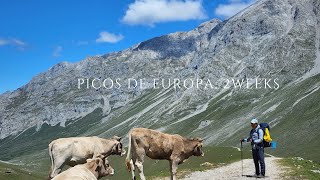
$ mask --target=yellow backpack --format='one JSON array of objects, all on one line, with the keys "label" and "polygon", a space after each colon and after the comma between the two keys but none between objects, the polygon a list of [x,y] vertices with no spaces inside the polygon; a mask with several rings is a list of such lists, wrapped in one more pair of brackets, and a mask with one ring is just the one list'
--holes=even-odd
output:
[{"label": "yellow backpack", "polygon": [[270,135],[270,127],[268,123],[262,123],[261,122],[260,127],[263,131],[264,132],[263,143],[264,147],[271,147],[271,143],[272,139]]},{"label": "yellow backpack", "polygon": [[269,142],[269,144],[272,140],[271,135],[270,137],[269,129],[267,128],[265,128],[264,137],[263,136],[264,141]]}]

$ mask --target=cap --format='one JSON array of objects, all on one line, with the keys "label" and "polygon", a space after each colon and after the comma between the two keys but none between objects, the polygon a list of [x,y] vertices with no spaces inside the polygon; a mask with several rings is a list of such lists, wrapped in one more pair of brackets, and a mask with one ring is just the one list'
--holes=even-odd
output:
[{"label": "cap", "polygon": [[256,124],[258,124],[258,120],[254,118],[254,119],[251,120],[251,123]]}]

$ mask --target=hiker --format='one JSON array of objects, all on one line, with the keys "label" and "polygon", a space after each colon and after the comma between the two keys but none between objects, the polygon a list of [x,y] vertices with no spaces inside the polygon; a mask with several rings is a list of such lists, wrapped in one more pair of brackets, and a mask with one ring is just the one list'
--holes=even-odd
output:
[{"label": "hiker", "polygon": [[[254,119],[251,120],[251,125],[252,129],[250,132],[250,136],[246,139],[242,139],[239,141],[244,142],[250,142],[252,147],[252,154],[255,166],[255,176],[258,177],[265,177],[265,169],[264,152],[264,148],[263,139],[264,135],[263,131],[258,123],[258,120],[254,118]],[[260,162],[261,170],[260,172],[259,164]]]}]

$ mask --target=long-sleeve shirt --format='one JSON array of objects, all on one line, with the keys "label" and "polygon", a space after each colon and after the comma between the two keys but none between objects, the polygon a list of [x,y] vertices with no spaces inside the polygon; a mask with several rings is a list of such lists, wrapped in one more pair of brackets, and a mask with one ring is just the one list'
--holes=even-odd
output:
[{"label": "long-sleeve shirt", "polygon": [[256,128],[251,130],[250,133],[249,137],[246,139],[243,140],[246,142],[250,141],[250,139],[252,139],[252,143],[251,144],[253,149],[256,149],[257,146],[263,146],[263,131],[260,127],[259,124]]}]

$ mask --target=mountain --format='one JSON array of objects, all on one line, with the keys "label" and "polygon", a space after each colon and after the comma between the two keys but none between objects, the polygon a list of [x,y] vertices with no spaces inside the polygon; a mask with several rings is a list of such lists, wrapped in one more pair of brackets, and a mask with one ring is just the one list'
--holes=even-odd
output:
[{"label": "mountain", "polygon": [[[140,43],[128,49],[100,56],[89,57],[77,63],[62,62],[35,77],[27,84],[12,92],[6,92],[0,96],[0,160],[12,160],[22,156],[27,157],[31,154],[43,153],[50,141],[59,137],[97,135],[103,137],[109,137],[115,134],[125,137],[128,131],[134,127],[146,127],[172,133],[177,133],[187,136],[198,136],[204,138],[206,144],[226,146],[237,146],[239,138],[247,136],[250,130],[249,122],[251,118],[256,117],[262,122],[268,122],[271,126],[271,134],[278,143],[278,149],[269,153],[281,156],[300,156],[319,161],[319,154],[314,150],[320,148],[319,132],[320,122],[320,89],[320,2],[316,0],[260,0],[231,18],[223,21],[213,19],[188,32],[178,32],[154,38]],[[134,78],[139,85],[141,79],[144,87],[128,88],[135,85]],[[95,88],[103,84],[104,79],[107,87]],[[170,80],[172,84],[167,89]],[[195,87],[198,82],[199,88]]]}]

